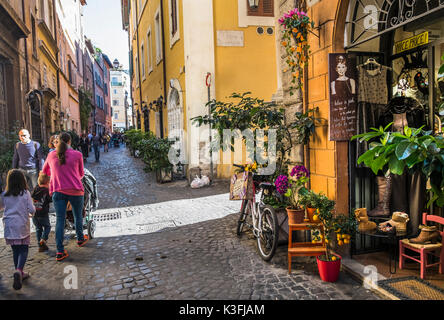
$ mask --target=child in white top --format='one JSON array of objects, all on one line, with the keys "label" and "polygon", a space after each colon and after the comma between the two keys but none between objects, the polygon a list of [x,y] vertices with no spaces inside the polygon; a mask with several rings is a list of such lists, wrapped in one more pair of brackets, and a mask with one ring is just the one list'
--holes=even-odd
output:
[{"label": "child in white top", "polygon": [[0,201],[0,209],[6,209],[3,216],[4,230],[4,235],[7,245],[11,245],[15,269],[14,276],[13,288],[17,290],[21,289],[23,280],[29,277],[29,274],[24,273],[23,270],[27,259],[30,242],[30,219],[35,212],[35,208],[28,188],[25,176],[21,170],[17,169],[13,169],[8,172],[6,187],[5,191],[1,194]]}]

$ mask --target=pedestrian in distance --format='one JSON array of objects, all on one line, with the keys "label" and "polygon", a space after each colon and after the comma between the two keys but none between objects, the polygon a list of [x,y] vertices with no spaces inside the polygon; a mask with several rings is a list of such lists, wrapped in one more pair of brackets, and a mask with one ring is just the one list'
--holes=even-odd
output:
[{"label": "pedestrian in distance", "polygon": [[49,192],[49,187],[50,177],[44,174],[40,174],[38,180],[38,186],[34,190],[31,195],[33,200],[34,206],[36,209],[34,217],[32,218],[36,231],[37,242],[39,246],[39,252],[43,252],[48,250],[47,242],[51,228],[49,216],[49,206],[52,201]]},{"label": "pedestrian in distance", "polygon": [[92,152],[92,141],[93,135],[90,131],[88,134],[89,146],[89,152]]},{"label": "pedestrian in distance", "polygon": [[99,162],[100,158],[100,148],[102,143],[101,141],[101,137],[94,132],[93,135],[91,142],[93,149],[94,149],[95,159],[96,162]]},{"label": "pedestrian in distance", "polygon": [[79,142],[83,156],[84,161],[86,161],[89,155],[89,144],[90,146],[89,140],[86,134],[84,133],[83,133],[80,139],[80,142]]},{"label": "pedestrian in distance", "polygon": [[58,136],[56,135],[52,135],[50,138],[49,143],[48,141],[49,152],[51,152],[55,150],[58,142]]},{"label": "pedestrian in distance", "polygon": [[19,132],[19,136],[20,142],[17,142],[15,146],[12,164],[12,168],[17,169],[21,169],[25,175],[29,187],[31,191],[37,186],[37,182],[38,174],[41,169],[43,165],[44,159],[43,153],[40,145],[38,142],[31,140],[30,136],[29,131],[25,129],[21,129]]},{"label": "pedestrian in distance", "polygon": [[89,240],[88,235],[83,235],[83,218],[84,190],[82,179],[84,175],[83,157],[82,153],[71,148],[71,137],[68,133],[64,132],[59,135],[59,143],[55,152],[50,153],[43,167],[42,173],[51,177],[49,187],[49,191],[53,201],[56,214],[56,218],[55,237],[57,250],[56,259],[58,262],[69,256],[63,245],[65,224],[66,220],[66,210],[68,202],[72,205],[77,240],[77,245],[80,247],[84,246]]},{"label": "pedestrian in distance", "polygon": [[104,152],[108,152],[108,150],[110,138],[109,134],[106,131],[103,137]]},{"label": "pedestrian in distance", "polygon": [[18,291],[22,286],[22,281],[28,278],[29,274],[24,272],[24,269],[28,254],[30,242],[30,218],[34,214],[35,210],[24,172],[17,169],[12,169],[8,172],[5,191],[1,194],[0,201],[0,209],[5,209],[3,217],[4,229],[4,236],[6,244],[11,246],[13,253],[13,258],[15,270],[13,277],[13,288]]}]

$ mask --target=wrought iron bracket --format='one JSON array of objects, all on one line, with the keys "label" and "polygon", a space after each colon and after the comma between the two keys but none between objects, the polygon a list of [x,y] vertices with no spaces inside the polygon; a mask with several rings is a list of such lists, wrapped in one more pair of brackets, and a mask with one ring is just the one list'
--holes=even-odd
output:
[{"label": "wrought iron bracket", "polygon": [[321,45],[320,38],[320,31],[321,29],[325,24],[329,22],[334,21],[334,19],[329,19],[323,22],[318,24],[318,26],[313,28],[313,29],[317,31],[317,34],[311,30],[307,30],[316,37],[318,38],[319,46]]}]

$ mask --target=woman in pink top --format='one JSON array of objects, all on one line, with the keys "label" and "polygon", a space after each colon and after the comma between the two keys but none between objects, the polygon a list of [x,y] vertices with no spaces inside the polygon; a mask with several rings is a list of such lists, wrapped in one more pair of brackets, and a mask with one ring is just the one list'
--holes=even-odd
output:
[{"label": "woman in pink top", "polygon": [[64,132],[59,135],[59,141],[55,152],[50,152],[43,167],[42,173],[50,176],[50,182],[49,191],[52,196],[53,201],[56,212],[56,223],[55,234],[57,250],[56,260],[60,261],[69,256],[63,245],[66,210],[68,201],[72,206],[78,246],[81,247],[88,241],[88,236],[83,234],[83,216],[84,190],[82,180],[84,175],[83,158],[82,153],[71,148],[71,137],[68,133]]}]

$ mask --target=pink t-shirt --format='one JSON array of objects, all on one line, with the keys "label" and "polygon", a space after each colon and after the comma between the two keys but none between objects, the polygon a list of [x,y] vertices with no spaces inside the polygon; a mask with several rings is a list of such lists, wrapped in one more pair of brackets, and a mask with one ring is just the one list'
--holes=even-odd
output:
[{"label": "pink t-shirt", "polygon": [[68,148],[65,154],[66,162],[64,165],[60,165],[56,150],[49,153],[44,164],[42,172],[52,178],[50,180],[49,191],[51,195],[55,192],[59,192],[71,195],[73,195],[73,190],[76,195],[82,195],[84,191],[82,180],[84,175],[83,156],[81,152]]}]

